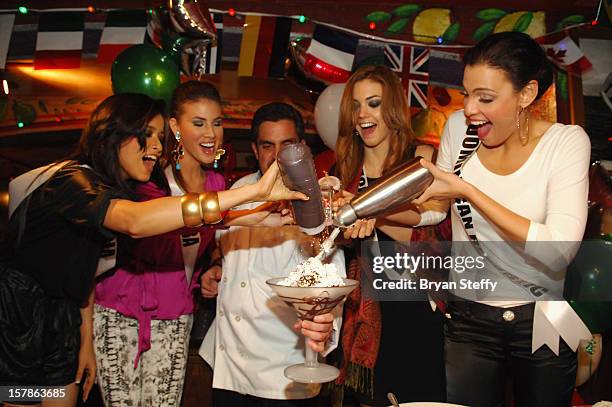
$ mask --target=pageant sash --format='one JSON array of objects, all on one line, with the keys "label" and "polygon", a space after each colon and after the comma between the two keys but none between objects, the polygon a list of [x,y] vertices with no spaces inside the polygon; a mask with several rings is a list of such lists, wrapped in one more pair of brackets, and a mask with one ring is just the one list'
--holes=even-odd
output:
[{"label": "pageant sash", "polygon": [[[33,192],[47,181],[59,170],[63,167],[69,164],[69,160],[34,169],[19,176],[12,180],[9,184],[9,219],[23,201],[29,197]],[[114,268],[116,264],[117,246],[117,239],[114,238],[105,243],[100,256],[95,274],[96,277]],[[25,216],[20,227],[21,228],[25,227]],[[88,165],[79,165],[89,169],[93,171]],[[20,235],[18,241],[22,240]]]},{"label": "pageant sash", "polygon": [[[469,125],[466,132],[466,136],[464,137],[459,155],[454,167],[453,171],[458,177],[462,177],[462,169],[467,160],[476,150],[480,144],[480,141],[477,134],[477,129],[475,126]],[[456,198],[454,204],[457,211],[460,217],[465,230],[471,241],[476,242],[478,241],[473,225],[471,205],[465,198]]]},{"label": "pageant sash", "polygon": [[48,180],[62,167],[68,164],[68,161],[65,161],[37,168],[27,172],[13,179],[9,184],[9,219],[24,199],[28,197],[30,193],[34,191]]},{"label": "pageant sash", "polygon": [[579,346],[580,340],[591,340],[593,336],[588,328],[567,301],[536,301],[534,316],[532,342],[532,353],[544,345],[548,346],[557,356],[559,353],[559,338],[561,337],[571,349],[575,352]]},{"label": "pageant sash", "polygon": [[[201,239],[199,231],[198,230],[191,234],[184,234],[180,235],[182,252],[187,284],[190,285],[198,256]],[[172,166],[167,166],[164,172],[168,181],[172,196],[181,196],[185,194],[185,192],[178,184],[172,170]]]},{"label": "pageant sash", "polygon": [[[543,345],[548,346],[555,354],[559,355],[559,338],[563,339],[574,352],[582,339],[588,340],[592,339],[592,334],[567,301],[536,301],[533,320],[532,347],[532,354]],[[462,177],[461,171],[466,161],[476,150],[480,144],[476,126],[468,125],[459,155],[454,167],[454,172],[457,176]],[[454,203],[468,237],[481,250],[473,223],[471,204],[466,199],[458,198]],[[539,290],[528,290],[535,285],[503,270],[499,270],[500,274],[507,278],[513,283],[525,289],[531,293],[538,292],[543,293],[549,290],[541,286]]]}]

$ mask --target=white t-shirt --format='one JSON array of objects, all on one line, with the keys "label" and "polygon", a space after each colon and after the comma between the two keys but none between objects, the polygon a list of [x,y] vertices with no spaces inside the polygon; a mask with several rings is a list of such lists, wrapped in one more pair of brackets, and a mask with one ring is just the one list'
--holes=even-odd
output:
[{"label": "white t-shirt", "polygon": [[[223,255],[223,276],[219,286],[215,324],[210,328],[199,353],[214,368],[213,387],[270,399],[300,399],[316,397],[321,385],[296,383],[286,378],[283,373],[284,369],[291,365],[305,362],[304,337],[291,328],[297,319],[295,311],[283,302],[265,282],[270,278],[285,277],[301,262],[305,260],[300,254],[299,247],[307,237],[297,226],[277,227],[231,227],[217,232],[218,243]],[[326,348],[325,355],[336,347],[341,323],[342,307],[335,308],[334,333]],[[342,276],[346,276],[344,257],[341,250],[337,249],[332,258]],[[261,174],[255,173],[239,179],[231,189],[256,182]],[[252,209],[261,203],[248,203],[234,209]]]},{"label": "white t-shirt", "polygon": [[[475,232],[493,264],[525,281],[549,289],[548,294],[531,300],[542,300],[561,297],[565,275],[565,266],[574,257],[584,233],[587,218],[588,174],[590,155],[590,139],[581,127],[555,123],[544,133],[527,161],[514,173],[507,175],[499,175],[489,171],[480,161],[475,152],[462,167],[462,177],[492,199],[517,214],[531,221],[525,246],[519,248],[506,243],[495,226],[486,219],[472,205],[472,218]],[[451,114],[443,133],[437,162],[437,166],[447,172],[452,172],[468,127],[462,110]],[[501,277],[499,294],[506,298],[517,298],[504,303],[490,302],[501,299],[494,294],[488,297],[470,299],[499,306],[512,306],[526,303],[526,289]],[[470,241],[455,206],[451,205],[453,241]],[[457,273],[453,273],[452,278],[461,278]]]}]

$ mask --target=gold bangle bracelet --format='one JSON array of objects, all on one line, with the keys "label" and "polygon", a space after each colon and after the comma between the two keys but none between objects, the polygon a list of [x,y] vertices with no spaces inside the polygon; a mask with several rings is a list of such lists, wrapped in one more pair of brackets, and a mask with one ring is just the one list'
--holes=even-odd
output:
[{"label": "gold bangle bracelet", "polygon": [[183,219],[185,226],[190,227],[197,227],[202,225],[202,210],[200,205],[199,198],[198,194],[193,193],[189,193],[181,197],[181,207]]},{"label": "gold bangle bracelet", "polygon": [[219,205],[218,196],[217,192],[204,192],[199,195],[199,198],[202,215],[202,219],[205,224],[214,224],[219,223],[222,219],[221,213]]}]

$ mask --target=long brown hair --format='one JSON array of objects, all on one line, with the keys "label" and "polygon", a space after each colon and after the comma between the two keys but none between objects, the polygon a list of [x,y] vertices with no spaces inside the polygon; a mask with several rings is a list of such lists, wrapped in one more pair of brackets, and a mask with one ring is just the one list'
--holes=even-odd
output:
[{"label": "long brown hair", "polygon": [[364,156],[364,144],[355,128],[355,121],[353,109],[353,90],[356,83],[366,79],[379,83],[382,87],[382,101],[381,106],[383,119],[386,125],[393,133],[390,138],[389,149],[383,165],[383,173],[396,165],[404,159],[406,151],[413,143],[414,135],[410,123],[410,113],[408,103],[399,79],[388,67],[380,65],[368,65],[359,69],[351,75],[346,85],[340,104],[339,132],[336,144],[336,164],[341,181],[344,186],[351,184],[358,174],[363,164]]}]

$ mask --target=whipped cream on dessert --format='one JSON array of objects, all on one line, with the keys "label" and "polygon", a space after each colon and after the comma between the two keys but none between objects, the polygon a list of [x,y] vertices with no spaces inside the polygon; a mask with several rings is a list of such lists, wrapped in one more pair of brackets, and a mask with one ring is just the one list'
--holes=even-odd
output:
[{"label": "whipped cream on dessert", "polygon": [[331,287],[344,286],[345,284],[341,276],[339,276],[337,268],[335,264],[323,264],[319,258],[311,257],[303,263],[298,265],[295,270],[291,271],[288,277],[278,282],[279,285],[297,287]]}]

